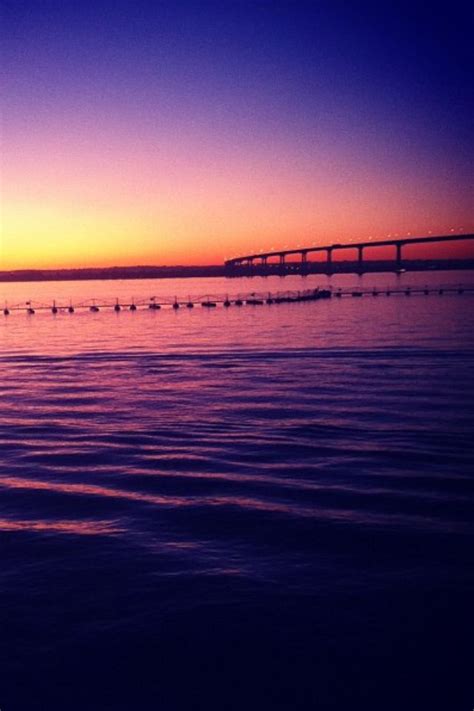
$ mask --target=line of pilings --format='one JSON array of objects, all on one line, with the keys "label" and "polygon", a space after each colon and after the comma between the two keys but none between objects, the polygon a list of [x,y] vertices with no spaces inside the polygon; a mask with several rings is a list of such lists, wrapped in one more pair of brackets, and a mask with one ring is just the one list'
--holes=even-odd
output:
[{"label": "line of pilings", "polygon": [[426,287],[379,287],[361,288],[357,287],[319,288],[297,291],[285,291],[243,294],[232,297],[227,296],[189,298],[185,301],[179,298],[159,300],[155,297],[145,300],[122,302],[117,299],[111,302],[103,302],[93,299],[75,304],[71,301],[67,304],[61,304],[55,300],[50,304],[29,301],[10,305],[6,302],[3,309],[4,316],[8,316],[13,312],[22,312],[32,316],[37,312],[49,311],[54,315],[62,313],[72,314],[78,311],[88,311],[95,313],[103,310],[118,313],[123,310],[134,312],[140,309],[154,311],[165,309],[177,310],[182,308],[191,309],[198,306],[209,310],[218,306],[226,308],[232,307],[251,306],[317,301],[322,299],[335,298],[402,295],[409,296],[415,295],[474,294],[474,286],[468,285],[446,285],[448,286]]}]

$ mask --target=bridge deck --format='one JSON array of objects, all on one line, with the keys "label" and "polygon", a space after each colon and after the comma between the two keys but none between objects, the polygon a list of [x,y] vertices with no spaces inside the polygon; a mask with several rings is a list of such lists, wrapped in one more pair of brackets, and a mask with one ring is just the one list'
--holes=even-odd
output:
[{"label": "bridge deck", "polygon": [[335,243],[330,245],[320,246],[313,246],[307,247],[256,253],[226,260],[225,265],[231,267],[240,264],[245,261],[249,262],[257,259],[265,260],[275,257],[283,258],[293,255],[301,255],[305,257],[310,253],[325,252],[329,255],[333,250],[354,249],[362,250],[370,248],[388,246],[394,246],[399,249],[408,245],[437,243],[441,242],[468,241],[474,240],[474,234],[467,234],[429,236],[423,237],[410,237],[395,239],[391,238],[377,241],[367,241],[355,243]]}]

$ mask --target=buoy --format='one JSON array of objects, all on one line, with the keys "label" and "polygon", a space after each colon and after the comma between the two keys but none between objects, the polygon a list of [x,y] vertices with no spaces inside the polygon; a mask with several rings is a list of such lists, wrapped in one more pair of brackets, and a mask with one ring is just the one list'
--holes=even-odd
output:
[{"label": "buoy", "polygon": [[152,310],[158,310],[162,307],[154,301],[156,297],[150,297],[150,302],[148,306],[149,309]]}]

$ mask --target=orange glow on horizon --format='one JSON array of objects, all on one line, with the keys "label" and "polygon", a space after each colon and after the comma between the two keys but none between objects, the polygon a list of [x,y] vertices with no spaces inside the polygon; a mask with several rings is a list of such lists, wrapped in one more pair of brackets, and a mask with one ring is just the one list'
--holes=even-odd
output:
[{"label": "orange glow on horizon", "polygon": [[[271,200],[244,205],[246,197],[236,198],[233,204],[223,196],[215,196],[212,206],[208,204],[199,205],[190,200],[186,203],[138,205],[102,206],[57,204],[37,201],[18,201],[3,205],[0,250],[0,270],[155,265],[216,265],[233,256],[303,246],[321,246],[333,243],[358,242],[371,238],[375,241],[389,237],[424,236],[431,234],[458,234],[474,232],[474,226],[465,219],[463,228],[454,228],[449,224],[402,224],[398,231],[386,232],[382,219],[376,220],[367,207],[358,214],[357,231],[352,229],[352,209],[337,213],[332,205],[325,203],[326,214],[320,211],[318,220],[309,204],[311,196],[300,196],[300,200],[288,203],[284,211]],[[449,244],[406,248],[406,257],[473,257],[472,243],[460,242]],[[335,259],[351,259],[350,252],[340,252]],[[371,258],[371,250],[367,250],[366,258]]]},{"label": "orange glow on horizon", "polygon": [[[5,150],[0,228],[0,270],[153,265],[216,265],[233,256],[269,250],[364,240],[372,236],[374,241],[391,236],[442,234],[474,232],[474,226],[467,196],[454,184],[426,184],[416,172],[402,180],[400,175],[387,178],[382,168],[356,158],[338,158],[320,151],[320,164],[305,155],[294,156],[294,146],[288,145],[246,147],[200,144],[195,135],[157,151],[145,136],[138,144],[128,136],[74,135],[72,144],[52,130],[40,139],[22,139],[21,148]],[[443,256],[468,254],[450,244]]]}]

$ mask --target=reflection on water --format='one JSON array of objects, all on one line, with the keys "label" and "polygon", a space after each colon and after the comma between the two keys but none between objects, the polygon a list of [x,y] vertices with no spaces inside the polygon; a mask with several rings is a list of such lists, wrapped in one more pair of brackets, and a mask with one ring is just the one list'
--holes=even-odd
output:
[{"label": "reflection on water", "polygon": [[49,532],[79,535],[103,535],[119,533],[122,530],[108,521],[101,522],[96,520],[92,521],[74,521],[70,520],[66,521],[57,520],[53,521],[44,521],[36,520],[32,521],[20,520],[10,520],[0,519],[0,531],[20,531]]},{"label": "reflection on water", "polygon": [[[1,496],[3,637],[0,660],[9,673],[3,693],[9,709],[44,708],[190,708],[196,692],[213,708],[244,708],[250,690],[263,708],[344,708],[347,688],[357,708],[380,708],[378,692],[390,684],[390,666],[410,659],[405,683],[383,707],[397,708],[409,687],[418,707],[428,698],[431,707],[466,695],[465,654],[459,622],[467,613],[473,578],[469,564],[472,547],[474,344],[474,296],[460,295],[335,300],[254,308],[129,313],[17,314],[1,320],[0,492]],[[35,297],[41,300],[130,295],[227,293],[230,282],[190,280],[178,283],[120,282],[3,285],[12,301]],[[270,279],[232,281],[233,294],[268,284]],[[433,640],[439,635],[449,653],[435,656]],[[402,275],[413,282],[438,275]],[[377,274],[380,285],[397,277]],[[345,683],[333,686],[334,674]],[[20,683],[27,669],[29,685]],[[364,277],[371,286],[377,275]]]}]

